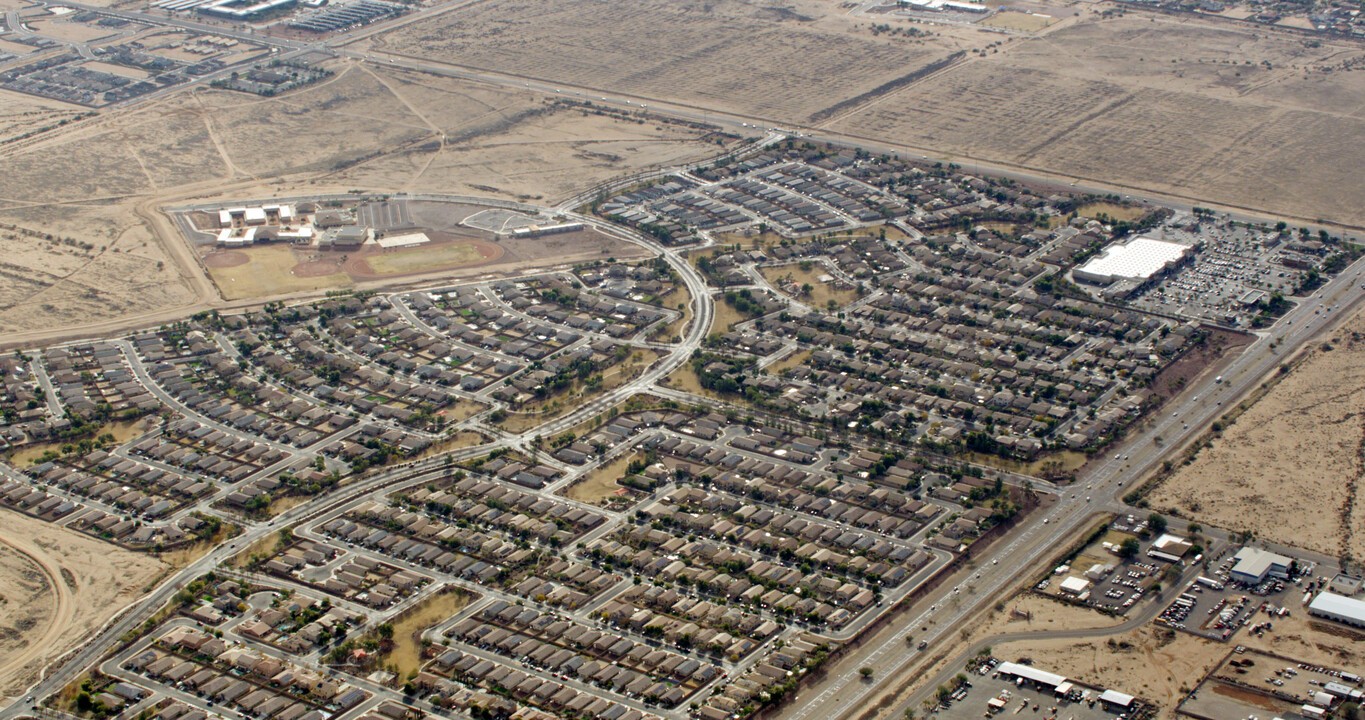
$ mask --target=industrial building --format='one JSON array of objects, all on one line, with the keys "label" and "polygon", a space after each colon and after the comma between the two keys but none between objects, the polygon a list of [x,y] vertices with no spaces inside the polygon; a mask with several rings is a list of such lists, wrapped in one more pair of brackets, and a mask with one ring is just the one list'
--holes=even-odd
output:
[{"label": "industrial building", "polygon": [[326,249],[357,249],[372,238],[372,231],[366,227],[354,225],[345,225],[329,231],[320,237],[318,241],[319,248]]},{"label": "industrial building", "polygon": [[1354,626],[1365,628],[1365,602],[1330,592],[1325,591],[1318,594],[1311,602],[1308,607],[1308,612],[1312,615]]},{"label": "industrial building", "polygon": [[1235,564],[1230,572],[1231,579],[1249,585],[1261,584],[1268,577],[1287,578],[1289,570],[1294,561],[1290,558],[1253,547],[1244,547],[1234,556]]},{"label": "industrial building", "polygon": [[1073,576],[1069,576],[1061,582],[1059,589],[1062,593],[1073,596],[1083,600],[1088,594],[1090,583],[1087,579]]},{"label": "industrial building", "polygon": [[1075,269],[1072,274],[1076,280],[1106,286],[1118,280],[1131,280],[1145,282],[1174,268],[1191,256],[1192,250],[1190,246],[1139,236],[1126,244],[1112,244],[1084,265]]},{"label": "industrial building", "polygon": [[990,8],[986,5],[969,2],[958,2],[954,0],[903,0],[902,7],[923,11],[951,11],[977,13],[983,13],[988,12]]},{"label": "industrial building", "polygon": [[[1037,669],[1031,666],[1008,662],[1002,662],[996,668],[996,672],[1002,676],[1019,680],[1032,682],[1041,689],[1051,688],[1056,695],[1063,696],[1076,689],[1076,685],[1063,676]],[[1098,699],[1106,708],[1129,708],[1136,702],[1136,697],[1114,690],[1103,690]]]}]

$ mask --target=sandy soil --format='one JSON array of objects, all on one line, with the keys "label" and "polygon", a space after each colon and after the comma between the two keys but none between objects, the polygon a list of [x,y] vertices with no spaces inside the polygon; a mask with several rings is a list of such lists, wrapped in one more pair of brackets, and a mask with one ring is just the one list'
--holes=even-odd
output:
[{"label": "sandy soil", "polygon": [[0,663],[8,664],[7,660],[19,657],[30,649],[35,634],[41,634],[52,623],[56,609],[55,595],[42,568],[26,555],[7,545],[0,545],[0,577],[3,581],[3,589],[0,593]]},{"label": "sandy soil", "polygon": [[384,34],[379,49],[507,73],[545,78],[578,87],[605,88],[646,98],[681,102],[798,123],[827,107],[901,77],[951,53],[952,43],[938,38],[919,40],[872,35],[862,22],[830,4],[808,0],[774,8],[770,3],[745,0],[722,0],[704,3],[651,0],[612,6],[610,22],[603,22],[603,5],[593,0],[570,0],[549,5],[532,0],[497,0],[473,5]]},{"label": "sandy soil", "polygon": [[[132,600],[139,596],[168,566],[145,555],[129,552],[77,533],[6,510],[0,511],[0,542],[7,548],[0,558],[0,587],[9,600],[14,588],[28,588],[39,607],[52,607],[46,614],[53,619],[32,623],[18,644],[8,637],[0,642],[0,696],[15,694],[33,682],[44,665],[82,642]],[[27,563],[10,563],[11,551],[24,554]]]},{"label": "sandy soil", "polygon": [[813,264],[810,270],[803,270],[798,262],[787,265],[760,268],[761,275],[773,286],[789,287],[793,283],[799,288],[806,284],[811,285],[812,289],[809,295],[802,295],[798,292],[795,298],[813,308],[820,310],[827,309],[828,302],[832,300],[840,307],[859,298],[856,289],[840,289],[831,282],[822,282],[818,278],[823,275],[831,275],[829,269],[822,264]]},{"label": "sandy soil", "polygon": [[[1176,717],[1174,709],[1182,697],[1224,658],[1233,646],[1148,624],[1136,630],[1108,638],[1092,638],[1080,641],[1044,639],[1006,643],[992,649],[997,658],[1014,661],[1027,656],[1037,667],[1102,687],[1111,688],[1153,700],[1162,707],[1157,717],[1167,718]],[[1357,640],[1317,630],[1303,612],[1294,612],[1288,617],[1275,619],[1275,630],[1259,638],[1244,632],[1235,637],[1235,643],[1315,664],[1333,667],[1358,667],[1365,658],[1365,651]]]},{"label": "sandy soil", "polygon": [[1246,412],[1188,464],[1157,488],[1150,498],[1155,507],[1235,531],[1250,531],[1259,537],[1336,556],[1348,551],[1355,557],[1365,557],[1365,511],[1357,500],[1363,471],[1361,453],[1365,443],[1365,416],[1360,409],[1365,396],[1365,314],[1358,314],[1308,350],[1302,364]]},{"label": "sandy soil", "polygon": [[1359,147],[1338,152],[1333,139],[1361,134],[1365,79],[1357,72],[1341,72],[1342,63],[1359,61],[1362,50],[1344,42],[1305,43],[1302,37],[1218,22],[1129,11],[1123,17],[1104,20],[1086,8],[1080,16],[1055,25],[1038,38],[1005,41],[1003,48],[965,61],[835,120],[832,129],[936,150],[951,156],[957,153],[1058,173],[1312,219],[1320,218],[1358,224],[1365,222],[1365,188],[1349,179],[1364,158]]},{"label": "sandy soil", "polygon": [[1224,644],[1163,628],[1148,625],[1131,632],[1109,638],[1094,638],[1081,641],[1042,639],[1003,644],[992,649],[995,656],[1008,661],[1030,658],[1035,667],[1067,676],[1098,687],[1114,689],[1154,701],[1161,706],[1160,717],[1174,717],[1174,705],[1232,648]]},{"label": "sandy soil", "polygon": [[[61,335],[60,328],[84,327],[82,334],[166,320],[206,306],[226,304],[157,208],[193,200],[368,190],[438,191],[528,200],[560,198],[584,186],[648,165],[695,159],[718,150],[694,132],[671,125],[640,124],[550,104],[549,97],[395,70],[339,63],[335,78],[295,93],[270,99],[199,88],[128,110],[117,110],[5,146],[6,135],[75,114],[0,93],[0,278],[0,343],[37,343]],[[296,290],[311,293],[328,286],[313,279]],[[52,173],[53,167],[81,167],[81,173]]]}]

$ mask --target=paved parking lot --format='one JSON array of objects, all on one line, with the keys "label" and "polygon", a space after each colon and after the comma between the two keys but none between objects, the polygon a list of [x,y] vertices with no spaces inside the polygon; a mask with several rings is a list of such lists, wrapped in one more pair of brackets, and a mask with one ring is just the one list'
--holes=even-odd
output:
[{"label": "paved parking lot", "polygon": [[1188,244],[1202,244],[1203,249],[1191,263],[1140,296],[1134,305],[1148,309],[1245,326],[1256,313],[1255,301],[1268,299],[1274,293],[1291,294],[1302,278],[1303,270],[1294,266],[1320,259],[1295,237],[1281,238],[1278,233],[1257,231],[1243,227],[1227,228],[1203,222],[1197,231],[1188,226],[1183,229],[1165,228],[1165,239]]},{"label": "paved parking lot", "polygon": [[1233,563],[1231,549],[1214,560],[1205,575],[1189,584],[1158,618],[1156,622],[1181,630],[1212,639],[1228,641],[1244,626],[1250,625],[1253,633],[1272,628],[1274,621],[1282,609],[1292,612],[1303,612],[1304,582],[1310,581],[1314,567],[1311,563],[1303,563],[1303,573],[1297,581],[1269,579],[1257,586],[1249,587],[1228,580],[1228,571]]},{"label": "paved parking lot", "polygon": [[[1170,568],[1175,567],[1178,571],[1201,554],[1190,545],[1171,544],[1172,536],[1149,532],[1145,521],[1130,514],[1116,519],[1107,532],[1068,564],[1056,568],[1053,575],[1039,584],[1036,589],[1043,593],[1071,601],[1077,601],[1104,611],[1125,614],[1150,592],[1151,588],[1168,577]],[[1082,592],[1064,590],[1062,585],[1069,578],[1084,579],[1089,583]],[[1137,554],[1126,560],[1120,554],[1123,543],[1137,541]],[[1179,564],[1170,563],[1171,553],[1184,554]]]}]

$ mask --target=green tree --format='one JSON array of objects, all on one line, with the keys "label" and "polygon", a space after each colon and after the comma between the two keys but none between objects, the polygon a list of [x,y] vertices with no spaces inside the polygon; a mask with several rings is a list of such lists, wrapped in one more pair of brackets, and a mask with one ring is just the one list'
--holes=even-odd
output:
[{"label": "green tree", "polygon": [[1138,555],[1140,548],[1140,543],[1136,538],[1128,537],[1120,544],[1119,553],[1122,558],[1130,560]]}]

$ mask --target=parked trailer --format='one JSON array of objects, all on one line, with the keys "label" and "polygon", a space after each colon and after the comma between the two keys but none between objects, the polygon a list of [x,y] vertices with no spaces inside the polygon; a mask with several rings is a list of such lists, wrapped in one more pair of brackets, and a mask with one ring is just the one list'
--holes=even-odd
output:
[{"label": "parked trailer", "polygon": [[1196,582],[1217,591],[1221,591],[1225,589],[1224,584],[1213,579],[1200,575],[1202,576],[1197,577]]}]

